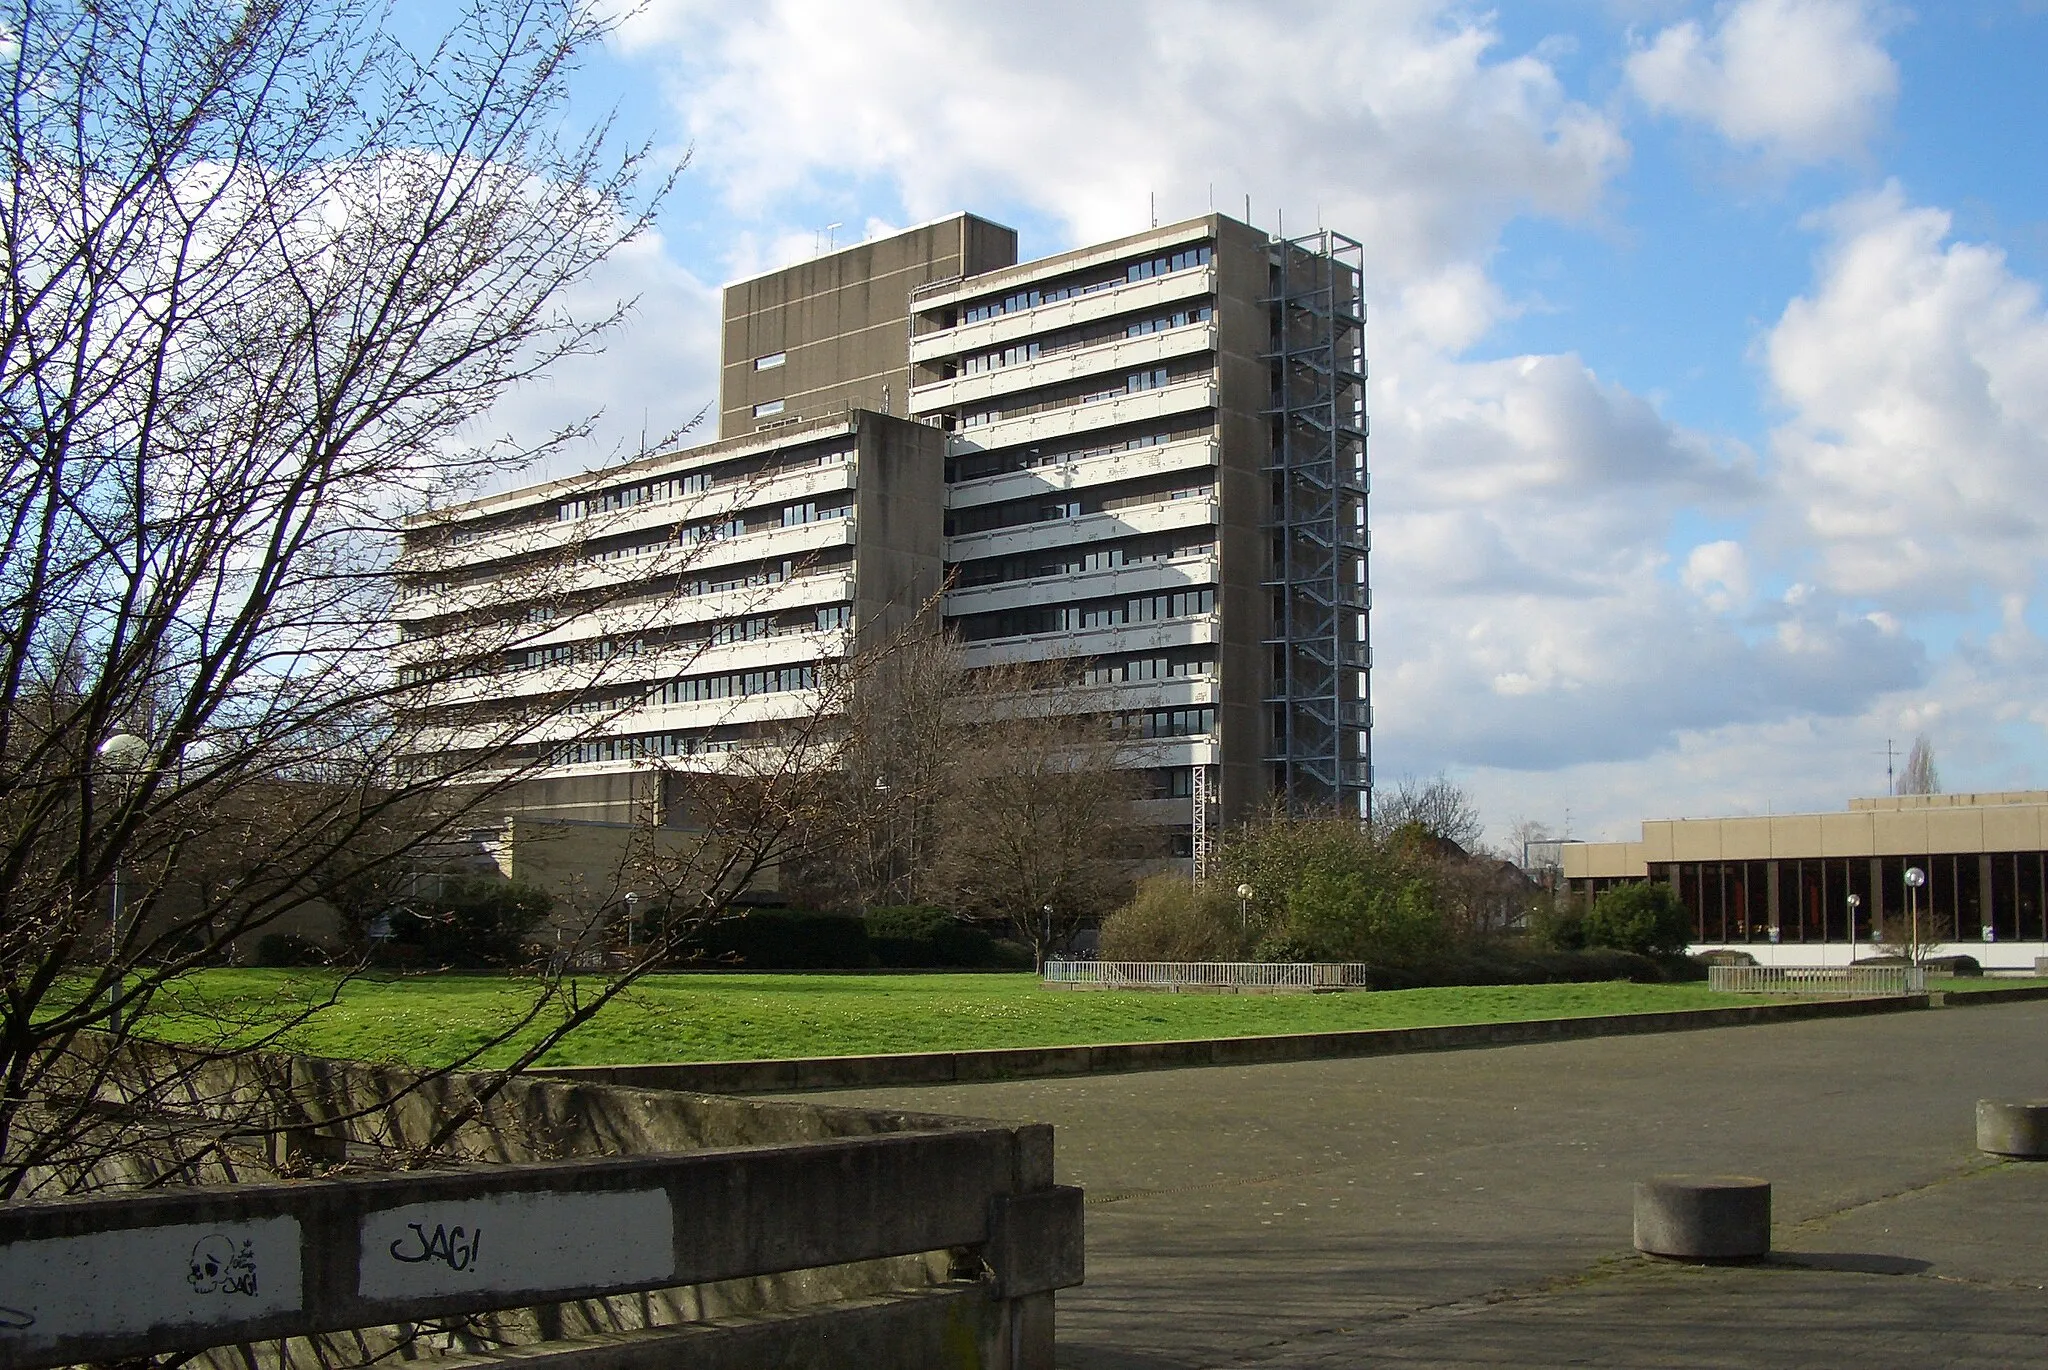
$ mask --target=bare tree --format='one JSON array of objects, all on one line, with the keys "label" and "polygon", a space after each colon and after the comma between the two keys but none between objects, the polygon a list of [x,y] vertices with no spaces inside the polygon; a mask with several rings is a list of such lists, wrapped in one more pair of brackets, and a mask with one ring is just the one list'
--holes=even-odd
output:
[{"label": "bare tree", "polygon": [[[60,0],[14,7],[6,23],[5,183],[0,183],[0,509],[9,530],[0,581],[0,979],[0,1198],[44,1174],[66,1187],[92,1183],[93,1166],[74,1152],[106,1075],[80,1047],[88,1035],[131,1027],[166,986],[260,930],[387,869],[434,859],[463,825],[463,809],[520,778],[522,719],[506,718],[460,765],[499,777],[452,804],[440,768],[398,762],[432,755],[440,720],[418,703],[533,629],[480,619],[474,646],[400,679],[384,668],[399,581],[392,569],[401,520],[439,498],[582,437],[579,425],[532,446],[464,441],[507,389],[596,344],[625,308],[578,315],[564,296],[645,225],[670,178],[604,138],[563,133],[564,78],[610,22],[584,0],[468,0],[438,44],[419,52],[395,40],[369,0]],[[272,1042],[306,1007],[222,1027],[221,1051]],[[715,897],[760,851],[741,843],[698,886]],[[558,1017],[563,1006],[542,991],[526,1021]]]},{"label": "bare tree", "polygon": [[1923,732],[1915,737],[1900,773],[1897,792],[1902,795],[1926,795],[1940,793],[1942,788],[1935,762],[1931,741]]},{"label": "bare tree", "polygon": [[1148,854],[1129,810],[1137,794],[1134,774],[1124,763],[1133,743],[1114,713],[1079,711],[1060,662],[991,667],[972,674],[973,688],[959,716],[932,873],[933,884],[958,913],[1009,924],[1023,935],[1039,967],[1086,922],[1110,913],[1130,893],[1132,861]]},{"label": "bare tree", "polygon": [[1453,843],[1467,853],[1477,851],[1484,835],[1484,824],[1470,795],[1442,773],[1425,780],[1405,776],[1391,793],[1376,797],[1373,818],[1375,826],[1390,832],[1409,825],[1417,826],[1434,838]]}]

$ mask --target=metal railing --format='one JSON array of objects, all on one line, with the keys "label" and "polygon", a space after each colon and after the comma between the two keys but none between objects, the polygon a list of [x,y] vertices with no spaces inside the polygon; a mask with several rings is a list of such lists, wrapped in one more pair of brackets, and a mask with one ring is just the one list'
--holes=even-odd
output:
[{"label": "metal railing", "polygon": [[1709,989],[1718,992],[1790,995],[1804,997],[1860,997],[1915,994],[1927,992],[1927,970],[1920,966],[1792,967],[1738,966],[1709,966]]},{"label": "metal railing", "polygon": [[1249,989],[1370,988],[1367,965],[1355,963],[1202,963],[1048,960],[1044,970],[1044,983],[1138,989],[1176,989],[1184,987]]}]

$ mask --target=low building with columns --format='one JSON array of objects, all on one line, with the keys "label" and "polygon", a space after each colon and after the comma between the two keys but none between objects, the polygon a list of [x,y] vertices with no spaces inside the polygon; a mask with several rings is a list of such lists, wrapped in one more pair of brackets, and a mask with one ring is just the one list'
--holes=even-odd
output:
[{"label": "low building with columns", "polygon": [[[1695,921],[1695,952],[1724,948],[1746,951],[1763,964],[1841,964],[1849,958],[1871,955],[1890,920],[1919,916],[1944,939],[1940,953],[1967,952],[1988,968],[2032,969],[2048,946],[2048,791],[1893,796],[1852,800],[1845,812],[1646,820],[1639,841],[1561,843],[1561,874],[1572,892],[1587,896],[1629,881],[1656,880],[1673,884]],[[1908,869],[1923,871],[1925,882],[1913,890],[1906,884]]]}]

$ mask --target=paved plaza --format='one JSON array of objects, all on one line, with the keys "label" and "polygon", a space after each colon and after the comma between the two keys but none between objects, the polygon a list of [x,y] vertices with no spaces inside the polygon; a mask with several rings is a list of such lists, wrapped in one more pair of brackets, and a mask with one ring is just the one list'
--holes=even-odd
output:
[{"label": "paved plaza", "polygon": [[[2048,1363],[2048,1164],[1996,1163],[1973,1149],[1977,1098],[2048,1098],[2048,1002],[1410,1056],[841,1094],[833,1099],[1056,1124],[1061,1179],[1088,1189],[1088,1282],[1059,1296],[1061,1364],[1077,1370],[1145,1370],[1205,1366],[2001,1366]],[[1753,1173],[1774,1182],[1776,1255],[1761,1266],[1692,1267],[1641,1258],[1629,1248],[1632,1182],[1655,1172]]]}]

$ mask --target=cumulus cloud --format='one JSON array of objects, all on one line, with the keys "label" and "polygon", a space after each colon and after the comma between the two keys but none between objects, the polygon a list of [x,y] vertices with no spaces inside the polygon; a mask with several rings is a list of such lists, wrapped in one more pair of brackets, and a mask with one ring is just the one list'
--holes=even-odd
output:
[{"label": "cumulus cloud", "polygon": [[1910,205],[1896,185],[1844,204],[1813,222],[1827,236],[1814,288],[1789,304],[1762,344],[1770,381],[1792,415],[1772,437],[1780,485],[1794,526],[1780,531],[1787,542],[1811,546],[1822,583],[1841,593],[1878,597],[1888,610],[1966,606],[1981,588],[1996,594],[2030,594],[2041,572],[2048,504],[2048,320],[2038,285],[2015,274],[1997,247],[1949,241],[1950,216],[1939,209]]},{"label": "cumulus cloud", "polygon": [[1731,142],[1795,162],[1810,162],[1851,155],[1862,149],[1897,93],[1898,69],[1880,42],[1881,18],[1866,0],[1742,0],[1721,9],[1711,30],[1690,19],[1664,28],[1626,60],[1630,86],[1651,109],[1708,123]]},{"label": "cumulus cloud", "polygon": [[1019,6],[961,6],[918,0],[853,5],[787,0],[737,7],[657,0],[626,24],[624,41],[670,70],[678,111],[689,123],[705,169],[739,212],[769,216],[784,202],[881,178],[916,219],[968,206],[1023,205],[1050,215],[1073,241],[1092,241],[1143,228],[1150,193],[1167,219],[1219,208],[1240,214],[1247,193],[1259,224],[1309,230],[1317,217],[1371,243],[1379,281],[1409,281],[1483,255],[1506,219],[1526,211],[1571,217],[1591,211],[1628,149],[1610,117],[1566,95],[1550,63],[1535,55],[1501,55],[1498,34],[1482,21],[1455,19],[1429,0],[1336,5],[1297,0],[1250,7],[1213,0],[1165,0],[1109,6],[1074,0]]}]

